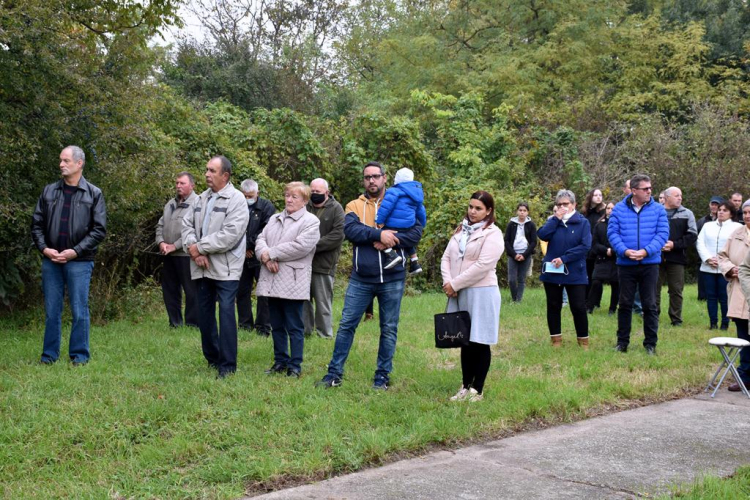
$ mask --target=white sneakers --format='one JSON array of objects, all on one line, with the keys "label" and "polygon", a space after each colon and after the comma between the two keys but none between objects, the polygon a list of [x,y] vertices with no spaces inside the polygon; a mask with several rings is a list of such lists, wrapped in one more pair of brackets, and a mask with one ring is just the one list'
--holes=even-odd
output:
[{"label": "white sneakers", "polygon": [[477,402],[483,400],[483,394],[478,393],[473,387],[468,389],[462,386],[459,390],[455,395],[450,398],[451,401],[461,401],[466,400],[470,402]]}]

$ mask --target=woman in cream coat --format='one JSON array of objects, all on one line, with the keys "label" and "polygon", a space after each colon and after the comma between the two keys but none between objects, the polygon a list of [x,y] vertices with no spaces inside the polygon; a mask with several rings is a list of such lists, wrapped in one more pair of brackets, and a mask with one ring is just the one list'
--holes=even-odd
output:
[{"label": "woman in cream coat", "polygon": [[[727,315],[736,325],[738,338],[750,341],[750,335],[748,331],[748,324],[750,316],[748,303],[739,282],[739,267],[750,253],[750,200],[742,204],[742,213],[744,225],[736,229],[730,236],[724,248],[718,253],[718,268],[729,283],[727,288],[728,300],[728,308]],[[743,349],[740,353],[740,364],[738,370],[744,384],[750,387],[750,349]],[[741,390],[737,382],[729,385],[729,390],[735,392]]]},{"label": "woman in cream coat", "polygon": [[504,250],[503,234],[495,224],[494,198],[486,191],[477,191],[471,196],[466,217],[449,242],[441,260],[441,271],[444,291],[448,298],[448,312],[468,311],[472,319],[469,345],[461,348],[462,386],[450,400],[479,401],[483,399],[483,387],[491,362],[491,346],[498,342],[499,318],[501,301],[496,272],[496,266]]},{"label": "woman in cream coat", "polygon": [[284,187],[285,209],[280,213],[273,215],[256,241],[255,253],[263,265],[256,289],[256,295],[268,297],[268,301],[274,347],[274,364],[265,372],[270,375],[284,373],[288,376],[298,378],[301,374],[301,365],[303,360],[304,338],[303,305],[310,297],[312,262],[319,237],[319,219],[305,209],[311,193],[309,186],[299,182],[291,182]]}]

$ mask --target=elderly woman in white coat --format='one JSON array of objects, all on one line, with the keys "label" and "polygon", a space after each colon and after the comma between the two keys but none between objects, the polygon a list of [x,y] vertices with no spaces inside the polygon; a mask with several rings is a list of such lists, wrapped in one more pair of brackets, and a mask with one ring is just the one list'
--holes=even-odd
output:
[{"label": "elderly woman in white coat", "polygon": [[498,342],[499,320],[501,301],[495,266],[504,252],[504,241],[502,232],[495,224],[494,198],[486,191],[477,191],[471,196],[466,217],[449,242],[441,260],[441,271],[444,291],[448,298],[448,312],[467,311],[471,315],[470,345],[461,348],[461,363],[463,382],[458,392],[449,399],[453,401],[466,400],[473,402],[482,400],[485,380],[491,364],[491,346]]},{"label": "elderly woman in white coat", "polygon": [[310,297],[312,262],[319,237],[319,219],[305,209],[311,193],[309,186],[299,182],[291,182],[284,187],[285,209],[280,213],[273,215],[256,241],[255,253],[263,264],[255,293],[268,299],[274,349],[274,364],[265,372],[270,375],[284,373],[289,377],[299,378],[301,374],[304,348],[304,323],[303,318],[304,304]]},{"label": "elderly woman in white coat", "polygon": [[[718,255],[724,248],[731,235],[742,225],[733,221],[735,210],[731,202],[724,201],[719,204],[716,221],[705,222],[698,236],[696,247],[702,263],[700,269],[700,278],[704,284],[707,300],[707,307],[710,323],[709,329],[714,329],[718,327],[722,330],[727,330],[729,325],[727,286],[727,281],[719,268]],[[718,326],[718,311],[719,305],[721,310],[721,327]]]}]

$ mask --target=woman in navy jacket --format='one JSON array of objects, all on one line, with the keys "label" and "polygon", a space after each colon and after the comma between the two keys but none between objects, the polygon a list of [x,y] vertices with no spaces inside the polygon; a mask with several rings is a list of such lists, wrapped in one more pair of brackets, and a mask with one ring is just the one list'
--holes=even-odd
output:
[{"label": "woman in navy jacket", "polygon": [[552,345],[558,348],[561,344],[561,316],[563,289],[567,291],[570,309],[573,317],[579,345],[587,350],[589,344],[588,321],[586,310],[586,288],[588,283],[586,260],[592,241],[589,221],[576,211],[575,194],[568,190],[559,190],[556,196],[554,213],[538,231],[538,238],[548,242],[547,251],[542,264],[542,273],[540,279],[544,284],[547,301],[547,319]]}]

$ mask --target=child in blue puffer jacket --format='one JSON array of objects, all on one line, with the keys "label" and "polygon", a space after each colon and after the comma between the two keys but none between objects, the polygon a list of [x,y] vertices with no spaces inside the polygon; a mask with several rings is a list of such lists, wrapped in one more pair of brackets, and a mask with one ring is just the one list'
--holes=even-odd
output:
[{"label": "child in blue puffer jacket", "polygon": [[[423,228],[426,224],[426,212],[423,204],[424,195],[421,183],[413,180],[415,175],[409,168],[402,168],[396,174],[393,186],[385,191],[385,195],[377,212],[376,223],[384,229],[409,229],[419,222]],[[403,258],[390,248],[384,251],[384,269],[390,269],[400,263]],[[409,270],[409,275],[414,275],[422,272],[415,248],[406,248],[411,260]]]}]

